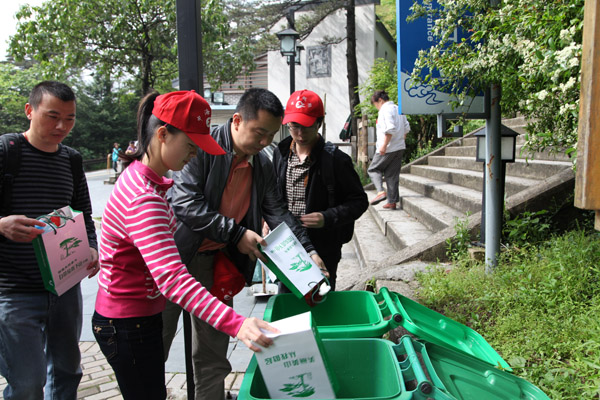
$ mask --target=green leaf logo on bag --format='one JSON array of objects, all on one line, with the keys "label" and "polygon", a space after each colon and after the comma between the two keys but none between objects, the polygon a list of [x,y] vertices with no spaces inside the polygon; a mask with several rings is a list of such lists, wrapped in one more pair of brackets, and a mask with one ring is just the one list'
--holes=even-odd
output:
[{"label": "green leaf logo on bag", "polygon": [[311,268],[311,264],[307,261],[303,260],[300,254],[297,254],[294,258],[298,258],[298,261],[296,262],[291,263],[291,266],[290,271],[292,271],[303,272],[308,270]]},{"label": "green leaf logo on bag", "polygon": [[64,240],[60,243],[60,248],[61,248],[65,251],[65,255],[61,255],[61,259],[65,259],[66,258],[70,255],[69,251],[74,248],[78,247],[82,240],[78,239],[75,237],[71,237]]},{"label": "green leaf logo on bag", "polygon": [[281,392],[288,393],[289,396],[293,397],[302,398],[312,396],[315,392],[315,388],[309,385],[304,382],[304,376],[308,375],[309,380],[311,377],[311,373],[305,373],[299,375],[290,377],[290,379],[298,379],[297,382],[288,383],[284,384],[284,387],[280,389]]}]

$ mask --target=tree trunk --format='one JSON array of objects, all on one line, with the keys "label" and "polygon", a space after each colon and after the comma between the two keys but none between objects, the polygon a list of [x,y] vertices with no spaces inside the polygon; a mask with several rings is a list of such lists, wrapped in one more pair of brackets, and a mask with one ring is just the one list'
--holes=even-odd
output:
[{"label": "tree trunk", "polygon": [[[350,112],[354,113],[355,108],[360,102],[358,91],[358,71],[356,53],[356,37],[355,14],[355,0],[348,0],[346,5],[347,25],[347,64],[349,100]],[[354,118],[352,125],[352,136],[357,137],[358,118]],[[355,159],[358,158],[355,154]]]}]

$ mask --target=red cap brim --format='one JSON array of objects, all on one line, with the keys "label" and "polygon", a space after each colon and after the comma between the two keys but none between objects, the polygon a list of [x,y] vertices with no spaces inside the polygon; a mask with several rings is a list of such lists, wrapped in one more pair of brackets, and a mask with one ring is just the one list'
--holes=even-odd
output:
[{"label": "red cap brim", "polygon": [[201,134],[187,133],[188,137],[197,145],[204,151],[212,155],[222,155],[226,154],[226,153],[210,134]]},{"label": "red cap brim", "polygon": [[294,122],[306,127],[312,126],[316,122],[317,117],[312,116],[301,113],[286,113],[282,122],[282,124],[286,124],[290,122]]}]

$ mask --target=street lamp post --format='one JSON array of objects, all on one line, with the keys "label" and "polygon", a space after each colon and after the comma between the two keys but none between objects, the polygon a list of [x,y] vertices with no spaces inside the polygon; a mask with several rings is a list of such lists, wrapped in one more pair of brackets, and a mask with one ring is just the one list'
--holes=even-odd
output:
[{"label": "street lamp post", "polygon": [[[503,201],[505,189],[506,163],[511,163],[515,162],[516,154],[516,139],[518,133],[502,124],[500,131],[501,135],[500,147],[501,161],[501,167],[499,183],[499,190],[497,194],[498,198],[494,200],[494,204],[503,204]],[[483,180],[482,203],[482,210],[480,236],[480,243],[486,243],[486,217],[488,214],[486,207],[486,172],[487,128],[484,128],[473,135],[477,138],[476,147],[476,162],[483,162]],[[490,216],[490,221],[494,221],[493,216]],[[499,219],[501,224],[502,219],[501,215]],[[490,214],[495,210],[489,210]]]},{"label": "street lamp post", "polygon": [[[300,45],[298,45],[297,47],[296,45],[297,53],[296,51],[295,62],[297,66],[300,66],[301,64],[301,54],[304,49],[305,49],[304,46]],[[289,66],[290,62],[290,58],[288,55],[287,59],[287,63]]]},{"label": "street lamp post", "polygon": [[298,32],[291,28],[288,28],[276,34],[280,41],[280,51],[282,56],[287,57],[290,68],[290,94],[295,91],[295,75],[296,55],[298,51],[296,43],[300,36]]}]

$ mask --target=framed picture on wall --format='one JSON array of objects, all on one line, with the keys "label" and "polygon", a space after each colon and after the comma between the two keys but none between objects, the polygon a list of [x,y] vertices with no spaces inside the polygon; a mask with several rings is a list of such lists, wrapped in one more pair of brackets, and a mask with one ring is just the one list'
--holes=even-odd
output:
[{"label": "framed picture on wall", "polygon": [[306,55],[308,68],[307,69],[307,78],[331,77],[332,64],[331,61],[331,45],[326,45],[324,46],[308,46]]}]

